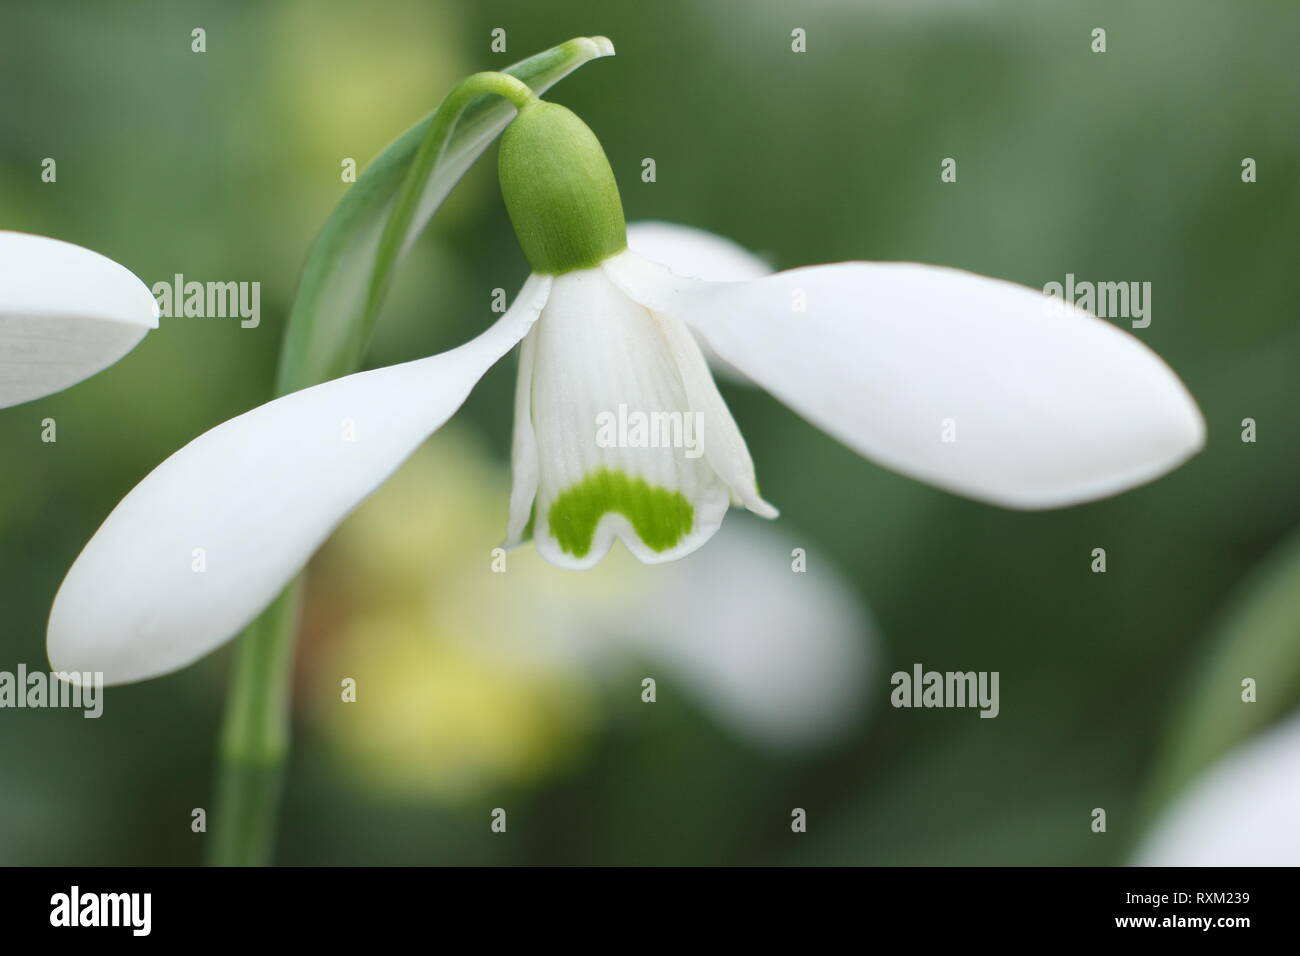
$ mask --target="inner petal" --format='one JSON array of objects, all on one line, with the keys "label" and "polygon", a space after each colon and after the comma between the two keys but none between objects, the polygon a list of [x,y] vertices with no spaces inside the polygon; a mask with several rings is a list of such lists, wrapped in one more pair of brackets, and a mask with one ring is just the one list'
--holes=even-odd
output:
[{"label": "inner petal", "polygon": [[540,463],[534,530],[538,548],[546,559],[570,567],[590,567],[605,554],[616,536],[643,562],[669,561],[696,548],[717,529],[726,510],[730,494],[704,456],[707,424],[703,414],[691,409],[673,353],[651,314],[618,291],[599,269],[573,272],[555,279],[550,300],[534,332],[536,336],[532,388],[532,410]]}]

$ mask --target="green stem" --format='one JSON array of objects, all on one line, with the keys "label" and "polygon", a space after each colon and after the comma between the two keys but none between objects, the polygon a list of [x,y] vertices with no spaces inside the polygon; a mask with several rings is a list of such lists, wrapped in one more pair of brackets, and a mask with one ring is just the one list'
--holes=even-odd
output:
[{"label": "green stem", "polygon": [[498,95],[512,102],[518,110],[538,98],[529,86],[509,74],[494,72],[480,72],[463,79],[452,89],[432,119],[429,129],[412,163],[382,236],[367,300],[366,323],[372,323],[385,294],[396,262],[404,248],[429,176],[444,150],[461,115],[472,102],[485,95]]},{"label": "green stem", "polygon": [[302,587],[300,580],[293,582],[239,638],[235,666],[220,743],[220,766],[214,840],[210,845],[210,864],[228,866],[266,865],[271,859],[284,767],[289,745],[289,711],[294,643]]}]

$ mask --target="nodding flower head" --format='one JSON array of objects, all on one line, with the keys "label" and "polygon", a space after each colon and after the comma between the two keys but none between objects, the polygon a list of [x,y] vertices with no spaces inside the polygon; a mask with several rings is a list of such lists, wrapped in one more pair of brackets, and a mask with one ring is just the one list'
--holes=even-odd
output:
[{"label": "nodding flower head", "polygon": [[761,386],[805,419],[872,461],[957,494],[1013,509],[1053,508],[1107,496],[1159,477],[1202,447],[1205,426],[1195,403],[1172,370],[1136,337],[1071,305],[1056,304],[1034,289],[949,268],[909,263],[844,262],[773,273],[734,244],[682,226],[632,227],[630,248],[615,180],[593,133],[568,109],[530,100],[505,134],[500,156],[501,192],[533,272],[504,316],[474,340],[443,354],[333,380],[260,406],[201,435],[155,469],[114,510],[71,568],[56,598],[49,625],[49,657],[59,670],[103,672],[110,683],[146,678],[182,667],[234,635],[267,606],[343,518],[454,413],[489,367],[520,344],[507,540],[513,546],[532,538],[543,557],[563,567],[588,568],[618,540],[645,562],[671,561],[700,547],[716,532],[732,504],[772,518],[777,511],[760,496],[749,450],[713,379],[706,353]]}]

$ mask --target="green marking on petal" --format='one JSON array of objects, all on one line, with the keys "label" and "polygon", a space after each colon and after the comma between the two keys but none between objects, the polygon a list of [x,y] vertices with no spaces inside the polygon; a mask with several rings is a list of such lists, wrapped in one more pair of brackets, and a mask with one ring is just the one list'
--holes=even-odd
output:
[{"label": "green marking on petal", "polygon": [[656,552],[668,550],[680,542],[693,526],[694,509],[688,499],[679,492],[652,485],[641,478],[633,478],[620,471],[602,468],[562,492],[551,504],[548,520],[550,531],[564,552],[581,559],[589,552],[599,520],[607,513],[616,512],[626,517],[643,543]]}]

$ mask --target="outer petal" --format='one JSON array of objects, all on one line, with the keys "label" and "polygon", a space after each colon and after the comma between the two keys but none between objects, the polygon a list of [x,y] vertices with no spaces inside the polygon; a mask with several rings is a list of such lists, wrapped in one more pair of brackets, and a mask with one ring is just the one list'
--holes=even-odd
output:
[{"label": "outer petal", "polygon": [[1202,447],[1205,425],[1194,401],[1169,367],[1135,337],[1079,309],[1025,287],[956,270],[915,264],[846,263],[798,269],[750,282],[705,287],[670,275],[650,280],[644,266],[622,266],[621,285],[635,300],[681,316],[723,357],[813,423],[878,463],[962,495],[1018,509],[1056,507],[1107,496],[1156,478]]},{"label": "outer petal", "polygon": [[60,391],[108,367],[129,352],[158,322],[158,305],[147,287],[126,268],[91,250],[47,237],[0,231],[0,407],[7,407]]},{"label": "outer petal", "polygon": [[1300,866],[1300,822],[1295,811],[1300,800],[1300,713],[1232,752],[1191,785],[1157,823],[1136,858],[1136,864],[1152,866]]},{"label": "outer petal", "polygon": [[139,680],[176,670],[205,654],[246,626],[301,568],[337,524],[460,406],[480,376],[527,333],[545,303],[551,280],[535,276],[529,279],[511,309],[488,331],[459,348],[426,359],[348,376],[280,398],[212,429],[167,459],[126,496],[88,543],[60,587],[49,621],[48,653],[58,671],[103,671],[107,684]]},{"label": "outer petal", "polygon": [[773,271],[763,259],[731,240],[703,230],[681,225],[655,221],[631,223],[627,228],[628,248],[641,257],[669,268],[678,275],[718,282],[744,281],[768,275]]}]

